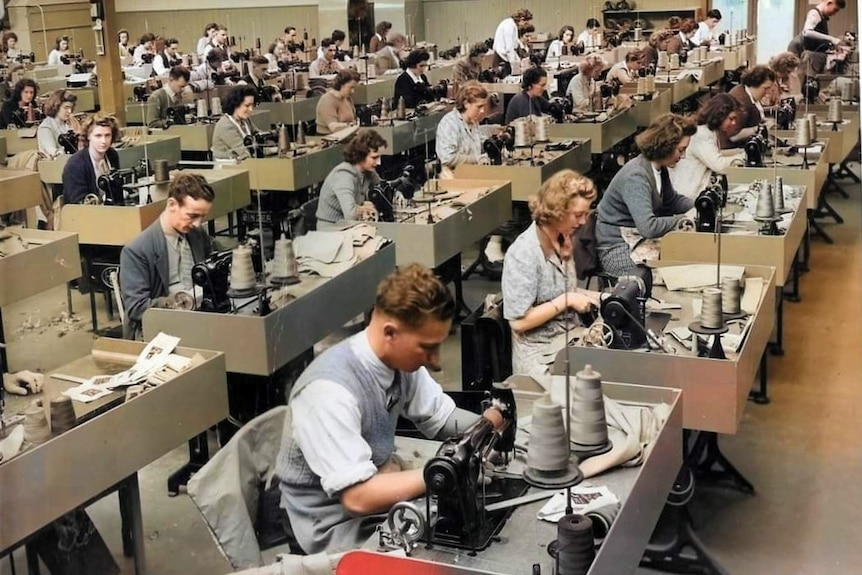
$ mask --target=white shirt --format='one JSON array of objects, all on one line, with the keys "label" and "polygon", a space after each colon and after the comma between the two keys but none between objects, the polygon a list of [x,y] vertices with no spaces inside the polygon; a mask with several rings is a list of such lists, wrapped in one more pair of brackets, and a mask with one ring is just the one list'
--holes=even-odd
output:
[{"label": "white shirt", "polygon": [[563,44],[562,40],[556,39],[549,44],[546,58],[557,58],[561,57],[562,53]]},{"label": "white shirt", "polygon": [[754,105],[758,108],[760,115],[761,119],[765,118],[764,108],[760,101],[756,100],[752,94],[748,86],[744,86],[745,91]]},{"label": "white shirt", "polygon": [[700,45],[706,43],[706,42],[713,43],[717,41],[718,33],[718,26],[713,30],[711,30],[704,20],[698,24],[698,28],[691,40],[694,44]]},{"label": "white shirt", "polygon": [[571,98],[573,102],[573,109],[577,111],[591,111],[591,96],[596,93],[596,83],[582,73],[578,73],[570,82],[568,86],[566,96]]},{"label": "white shirt", "polygon": [[661,195],[662,191],[661,168],[657,166],[656,162],[650,162],[659,195]]},{"label": "white shirt", "polygon": [[619,62],[618,62],[611,67],[607,75],[607,80],[617,79],[619,82],[626,83],[636,81],[635,73],[628,68],[627,64],[624,60]]},{"label": "white shirt", "polygon": [[705,125],[699,125],[696,132],[691,138],[684,158],[680,160],[674,168],[668,169],[675,190],[680,194],[693,199],[709,184],[712,173],[724,174],[735,160],[741,160],[745,153],[741,150],[736,150],[731,154],[720,151],[717,132],[711,130]]},{"label": "white shirt", "polygon": [[63,153],[63,149],[60,145],[58,139],[60,135],[71,130],[71,128],[67,123],[59,121],[56,117],[45,117],[37,129],[37,142],[38,150],[43,154],[50,157],[55,157]]},{"label": "white shirt", "polygon": [[406,74],[412,79],[415,84],[423,84],[425,83],[422,77],[416,75],[408,68],[409,69],[405,70]]},{"label": "white shirt", "polygon": [[[321,486],[330,497],[351,486],[370,479],[378,470],[371,461],[371,448],[361,435],[361,414],[359,404],[353,394],[335,381],[319,379],[309,383],[298,395],[291,397],[292,419],[292,433],[311,470],[321,478]],[[424,367],[411,374],[404,374],[414,379],[414,385],[407,388],[402,380],[402,389],[414,391],[411,396],[408,392],[399,403],[402,415],[414,421],[425,436],[433,437],[440,431],[455,408],[453,400],[443,392]],[[368,374],[386,391],[391,387],[396,373],[380,360],[369,345],[367,330],[350,337],[349,344]]]},{"label": "white shirt", "polygon": [[512,18],[507,18],[500,22],[496,29],[493,44],[493,49],[501,58],[507,62],[512,63],[519,59],[516,52],[519,43],[517,22]]},{"label": "white shirt", "polygon": [[64,53],[54,48],[50,53],[48,57],[48,65],[62,65],[61,57]]},{"label": "white shirt", "polygon": [[589,48],[600,47],[599,34],[596,32],[591,32],[585,29],[578,37],[576,43],[582,44],[585,48]]},{"label": "white shirt", "polygon": [[141,66],[144,62],[143,61],[143,54],[148,52],[144,44],[139,44],[135,49],[133,54],[133,58],[134,62],[137,66]]},{"label": "white shirt", "polygon": [[210,36],[203,36],[197,41],[196,50],[197,54],[202,57],[207,46],[210,42]]},{"label": "white shirt", "polygon": [[[159,76],[167,75],[170,71],[170,67],[165,65],[164,60],[161,54],[156,54],[153,61],[153,70],[156,75]],[[166,54],[163,55],[170,59],[172,58]]]}]

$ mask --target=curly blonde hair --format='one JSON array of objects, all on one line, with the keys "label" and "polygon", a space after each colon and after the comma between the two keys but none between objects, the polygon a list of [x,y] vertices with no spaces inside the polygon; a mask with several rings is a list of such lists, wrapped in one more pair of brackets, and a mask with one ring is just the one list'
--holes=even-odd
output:
[{"label": "curly blonde hair", "polygon": [[591,76],[596,72],[602,70],[605,66],[606,63],[600,54],[588,54],[579,64],[579,73]]},{"label": "curly blonde hair", "polygon": [[573,170],[567,169],[556,173],[543,184],[537,195],[531,196],[528,203],[532,218],[538,225],[545,225],[562,220],[571,208],[571,203],[578,199],[586,199],[592,203],[597,198],[597,190],[593,181]]},{"label": "curly blonde hair", "polygon": [[669,157],[685,136],[690,138],[696,131],[696,126],[691,120],[675,114],[668,113],[661,116],[657,119],[643,132],[635,138],[635,143],[643,155],[650,161],[657,161]]},{"label": "curly blonde hair", "polygon": [[444,321],[451,320],[455,314],[455,304],[451,293],[433,271],[419,264],[411,264],[396,271],[385,278],[379,283],[376,294],[375,310],[392,317],[415,329],[420,327],[429,319]]}]

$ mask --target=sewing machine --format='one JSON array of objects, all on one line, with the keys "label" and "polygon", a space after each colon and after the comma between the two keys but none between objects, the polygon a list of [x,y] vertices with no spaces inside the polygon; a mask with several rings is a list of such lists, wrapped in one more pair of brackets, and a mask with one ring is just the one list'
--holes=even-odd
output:
[{"label": "sewing machine", "polygon": [[763,158],[767,153],[769,146],[768,132],[765,126],[761,126],[757,133],[745,143],[744,148],[746,159],[745,167],[764,167]]},{"label": "sewing machine", "polygon": [[523,495],[529,485],[521,478],[492,476],[486,485],[486,461],[493,451],[501,454],[506,465],[513,450],[518,421],[513,391],[495,384],[484,407],[497,407],[503,416],[504,423],[502,429],[496,429],[488,419],[481,418],[467,429],[444,442],[438,450],[435,457],[426,463],[423,473],[427,488],[426,518],[430,516],[431,500],[436,500],[437,517],[423,537],[427,543],[468,549],[475,552],[486,548],[503,526],[513,510],[511,506],[488,511],[486,506]]},{"label": "sewing machine", "polygon": [[776,108],[776,122],[778,130],[790,130],[793,122],[795,121],[797,109],[795,97],[782,98]]},{"label": "sewing machine", "polygon": [[695,220],[696,231],[701,232],[713,233],[719,230],[718,213],[726,206],[727,198],[727,192],[720,185],[712,184],[705,189],[701,191],[695,200],[695,208],[697,212],[696,222]]},{"label": "sewing machine", "polygon": [[253,134],[245,136],[243,140],[243,144],[247,149],[250,155],[255,158],[263,158],[267,155],[266,148],[277,148],[278,142],[278,134],[274,131],[260,131]]},{"label": "sewing machine", "polygon": [[600,314],[603,322],[610,328],[612,335],[608,346],[612,349],[636,349],[646,345],[647,340],[646,327],[646,312],[645,303],[650,296],[650,292],[645,281],[639,276],[622,277],[609,294],[603,295],[600,307]]},{"label": "sewing machine", "polygon": [[573,110],[573,102],[568,98],[558,96],[556,97],[552,97],[549,102],[549,113],[557,123],[562,123],[566,121],[566,116],[572,114]]},{"label": "sewing machine", "polygon": [[400,192],[405,198],[411,198],[415,189],[412,179],[413,166],[409,165],[404,168],[402,175],[393,180],[386,181],[382,181],[370,188],[368,192],[368,200],[373,203],[378,214],[378,220],[385,222],[394,222],[394,207],[396,194]]},{"label": "sewing machine", "polygon": [[478,76],[478,81],[481,83],[498,83],[510,75],[512,70],[511,65],[507,62],[502,62],[494,67],[481,71]]},{"label": "sewing machine", "polygon": [[232,250],[225,250],[213,254],[203,261],[194,265],[191,272],[193,284],[202,288],[203,296],[198,309],[202,311],[221,313],[228,313],[231,309],[231,303],[227,294],[229,287],[229,275],[232,258]]},{"label": "sewing machine", "polygon": [[486,139],[483,143],[483,149],[490,161],[491,165],[502,165],[503,150],[514,151],[514,127],[510,126],[504,131],[496,134]]}]

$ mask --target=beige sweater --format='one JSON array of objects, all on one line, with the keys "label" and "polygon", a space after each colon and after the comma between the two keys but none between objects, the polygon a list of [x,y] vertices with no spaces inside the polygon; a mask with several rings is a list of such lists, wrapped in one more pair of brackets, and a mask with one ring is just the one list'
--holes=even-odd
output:
[{"label": "beige sweater", "polygon": [[[335,131],[344,127],[349,123],[355,121],[355,115],[354,104],[350,98],[341,96],[336,90],[330,89],[321,97],[317,105],[316,112],[317,134],[330,134]],[[333,126],[333,124],[344,124],[340,126]]]}]

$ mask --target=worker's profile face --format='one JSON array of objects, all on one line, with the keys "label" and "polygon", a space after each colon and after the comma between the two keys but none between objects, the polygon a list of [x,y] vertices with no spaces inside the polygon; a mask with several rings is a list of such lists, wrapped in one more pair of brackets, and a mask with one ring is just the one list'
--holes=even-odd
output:
[{"label": "worker's profile face", "polygon": [[769,90],[771,90],[774,85],[774,81],[768,79],[759,86],[751,87],[751,92],[757,102],[764,97]]},{"label": "worker's profile face", "polygon": [[442,321],[437,319],[429,318],[416,328],[412,328],[395,319],[384,326],[384,334],[389,347],[388,359],[389,367],[409,372],[415,371],[422,367],[426,368],[430,371],[441,371],[440,354],[441,346],[448,336],[452,324],[451,320]]},{"label": "worker's profile face", "polygon": [[826,16],[830,17],[838,13],[840,9],[836,2],[833,0],[829,0],[826,5],[823,11]]},{"label": "worker's profile face", "polygon": [[175,94],[181,94],[188,84],[184,77],[180,77],[175,79],[169,79],[168,82],[172,92]]},{"label": "worker's profile face", "polygon": [[252,72],[255,77],[259,79],[263,79],[265,77],[267,68],[268,68],[268,63],[266,64],[254,64],[252,67]]},{"label": "worker's profile face", "polygon": [[567,210],[561,219],[551,224],[552,237],[556,238],[561,235],[569,241],[573,234],[585,224],[590,211],[591,201],[585,198],[577,197],[571,200]]},{"label": "worker's profile face", "polygon": [[326,47],[324,51],[324,56],[327,61],[332,61],[335,57],[337,48],[335,44]]},{"label": "worker's profile face", "polygon": [[547,77],[542,77],[537,83],[532,85],[528,90],[528,94],[533,97],[541,97],[546,89],[548,82]]},{"label": "worker's profile face", "polygon": [[180,201],[173,198],[168,198],[166,209],[167,213],[169,226],[180,233],[188,233],[202,225],[209,212],[212,203],[202,199],[196,200],[187,196]]},{"label": "worker's profile face", "polygon": [[254,108],[254,96],[246,96],[241,104],[235,109],[234,114],[235,118],[239,120],[244,120],[249,118]]},{"label": "worker's profile face", "polygon": [[380,163],[380,154],[378,150],[371,150],[363,161],[359,165],[360,169],[367,172],[374,171]]},{"label": "worker's profile face", "polygon": [[710,30],[714,29],[718,24],[720,20],[719,19],[710,17],[711,18],[707,18],[705,22],[706,22],[707,26]]},{"label": "worker's profile face", "polygon": [[684,136],[668,157],[663,160],[662,165],[669,168],[676,166],[679,161],[685,157],[685,154],[690,141],[690,137]]},{"label": "worker's profile face", "polygon": [[112,128],[108,126],[100,126],[96,125],[91,128],[88,134],[88,142],[90,147],[103,156],[112,145]]},{"label": "worker's profile face", "polygon": [[352,80],[350,80],[341,87],[340,92],[343,96],[351,96],[354,92],[357,82]]},{"label": "worker's profile face", "polygon": [[59,45],[59,49],[60,51],[64,51],[68,50],[69,44],[68,40],[60,40]]},{"label": "worker's profile face", "polygon": [[738,112],[734,110],[735,111],[730,112],[727,116],[722,122],[719,127],[720,131],[727,135],[733,135],[737,133],[740,129],[739,125],[739,121]]},{"label": "worker's profile face", "polygon": [[296,37],[296,30],[294,29],[295,30],[291,30],[285,34],[285,37],[287,41],[291,42],[295,41]]},{"label": "worker's profile face", "polygon": [[63,122],[68,121],[74,111],[74,104],[70,102],[63,102],[60,107],[57,113],[57,119]]},{"label": "worker's profile face", "polygon": [[129,42],[129,37],[128,33],[124,32],[121,32],[119,36],[119,43],[125,45]]},{"label": "worker's profile face", "polygon": [[483,117],[486,111],[487,99],[477,99],[479,100],[465,103],[465,107],[464,116],[468,123],[478,123]]},{"label": "worker's profile face", "polygon": [[17,44],[17,40],[13,37],[9,37],[8,39],[7,37],[7,48],[10,49],[15,49],[15,48]]},{"label": "worker's profile face", "polygon": [[572,42],[573,38],[573,31],[571,30],[566,30],[563,35],[562,40],[563,43],[568,44]]}]

